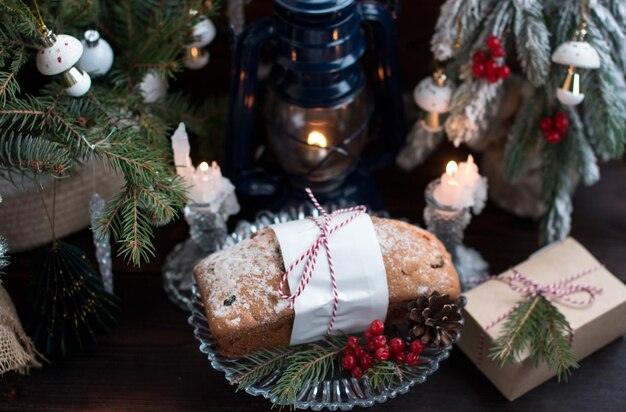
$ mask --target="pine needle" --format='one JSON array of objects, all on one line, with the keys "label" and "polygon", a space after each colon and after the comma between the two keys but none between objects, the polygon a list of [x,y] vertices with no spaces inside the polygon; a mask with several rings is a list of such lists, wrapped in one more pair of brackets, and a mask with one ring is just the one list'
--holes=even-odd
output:
[{"label": "pine needle", "polygon": [[568,322],[559,310],[549,301],[539,294],[530,298],[517,306],[508,318],[503,327],[500,337],[496,339],[488,357],[498,362],[502,367],[505,363],[518,360],[524,351],[529,350],[531,359],[538,365],[545,363],[555,371],[559,380],[567,378],[573,368],[579,367],[574,356],[569,344],[571,333]]}]

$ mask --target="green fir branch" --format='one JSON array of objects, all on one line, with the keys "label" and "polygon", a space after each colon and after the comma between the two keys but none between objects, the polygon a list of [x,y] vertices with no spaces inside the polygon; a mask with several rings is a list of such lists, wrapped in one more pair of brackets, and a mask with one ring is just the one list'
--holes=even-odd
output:
[{"label": "green fir branch", "polygon": [[535,0],[529,0],[522,2],[514,1],[515,13],[513,29],[514,29],[517,55],[522,67],[530,82],[536,87],[542,85],[547,79],[550,69],[550,63],[551,51],[549,39],[550,35],[546,26],[543,15],[543,6],[541,1]]},{"label": "green fir branch", "polygon": [[491,359],[496,361],[502,365],[508,362],[515,361],[519,358],[524,350],[532,344],[532,340],[537,332],[541,324],[541,319],[544,299],[541,296],[537,295],[528,299],[516,307],[515,309],[509,316],[504,324],[500,337],[496,339],[489,355]]},{"label": "green fir branch", "polygon": [[570,121],[570,126],[567,138],[574,140],[573,148],[574,148],[576,170],[584,184],[591,185],[597,182],[600,178],[600,174],[597,157],[587,139],[582,121],[578,115],[578,113],[573,107],[567,107],[567,111]]},{"label": "green fir branch", "polygon": [[295,406],[298,393],[308,384],[315,385],[321,382],[338,367],[339,355],[345,347],[345,339],[334,337],[327,337],[325,345],[313,344],[309,346],[308,350],[299,351],[289,356],[288,361],[288,365],[274,387],[271,391],[272,396],[277,404]]},{"label": "green fir branch", "polygon": [[293,347],[277,348],[269,349],[248,355],[242,358],[241,361],[235,362],[234,367],[235,373],[234,378],[229,384],[238,386],[237,390],[243,390],[254,383],[276,371],[287,366],[288,362],[288,357],[292,355],[296,349]]},{"label": "green fir branch", "polygon": [[510,130],[509,140],[506,149],[505,176],[507,180],[514,181],[521,176],[527,165],[529,158],[535,150],[540,140],[540,132],[537,125],[541,112],[541,105],[532,99],[528,99],[522,105],[515,118],[513,125]]},{"label": "green fir branch", "polygon": [[69,176],[73,161],[67,150],[61,145],[53,141],[40,137],[34,137],[18,135],[12,132],[0,133],[0,176],[4,175],[7,178],[12,181],[15,173],[21,176],[34,177],[41,175],[49,175],[56,178],[64,178]]},{"label": "green fir branch", "polygon": [[540,295],[531,296],[515,308],[504,324],[500,336],[495,340],[490,352],[489,357],[501,365],[518,360],[524,351],[529,350],[531,357],[537,366],[543,363],[555,371],[559,379],[567,379],[572,369],[579,367],[570,346],[571,330],[566,319],[556,306]]},{"label": "green fir branch", "polygon": [[371,387],[383,389],[391,387],[393,381],[396,376],[401,380],[403,379],[403,373],[400,366],[390,361],[386,361],[382,362],[377,362],[369,369],[368,369],[366,374],[368,377]]}]

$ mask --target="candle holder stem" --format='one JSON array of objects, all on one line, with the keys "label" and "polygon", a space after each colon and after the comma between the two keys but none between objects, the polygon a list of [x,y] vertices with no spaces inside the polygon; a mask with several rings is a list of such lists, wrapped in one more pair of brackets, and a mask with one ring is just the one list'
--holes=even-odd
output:
[{"label": "candle holder stem", "polygon": [[220,250],[228,235],[226,222],[228,215],[226,201],[218,211],[214,212],[208,204],[198,204],[190,202],[186,206],[184,210],[185,219],[189,225],[189,238],[183,242],[176,245],[166,258],[163,271],[164,288],[170,300],[184,310],[188,310],[188,305],[192,296],[192,288],[194,284],[193,269],[198,262],[212,253]]},{"label": "candle holder stem", "polygon": [[471,220],[470,208],[455,209],[440,203],[434,197],[435,188],[440,184],[440,180],[436,179],[427,186],[425,193],[426,206],[424,210],[424,218],[427,229],[441,241],[451,256],[458,273],[463,290],[467,290],[477,285],[480,280],[488,274],[488,265],[479,252],[463,245],[464,232]]}]

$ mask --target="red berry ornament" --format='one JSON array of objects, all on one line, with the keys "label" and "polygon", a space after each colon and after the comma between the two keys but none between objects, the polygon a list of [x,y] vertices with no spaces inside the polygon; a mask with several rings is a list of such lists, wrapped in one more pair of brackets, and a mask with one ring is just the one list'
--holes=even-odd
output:
[{"label": "red berry ornament", "polygon": [[354,349],[350,347],[346,347],[345,349],[344,347],[343,354],[346,355],[355,355],[355,353]]},{"label": "red berry ornament", "polygon": [[366,354],[359,358],[359,362],[361,366],[365,369],[368,369],[372,367],[374,363],[374,359],[371,355],[366,353]]},{"label": "red berry ornament", "polygon": [[488,60],[489,56],[487,52],[483,50],[477,50],[472,54],[472,59],[474,63],[479,63],[477,62],[483,63]]},{"label": "red berry ornament", "polygon": [[388,348],[383,347],[376,349],[375,355],[376,359],[383,361],[384,361],[388,360],[390,356],[390,352]]},{"label": "red berry ornament", "polygon": [[354,350],[354,354],[356,357],[360,359],[363,355],[367,354],[367,353],[366,349],[360,346]]},{"label": "red berry ornament", "polygon": [[545,139],[548,143],[552,144],[556,144],[560,142],[562,140],[563,136],[564,135],[559,134],[556,130],[552,130],[544,134],[545,138]]},{"label": "red berry ornament", "polygon": [[377,347],[376,347],[373,341],[374,340],[372,340],[368,342],[367,347],[370,352],[374,352],[379,348]]},{"label": "red berry ornament", "polygon": [[485,74],[488,76],[497,76],[499,73],[499,67],[497,63],[493,60],[488,60],[485,64]]},{"label": "red berry ornament", "polygon": [[564,135],[567,131],[569,127],[569,119],[568,115],[564,112],[563,111],[559,111],[554,114],[553,119],[554,129],[561,134]]},{"label": "red berry ornament", "polygon": [[352,376],[357,379],[359,379],[363,376],[364,372],[364,370],[363,368],[359,366],[355,366],[353,370],[352,368]]},{"label": "red berry ornament", "polygon": [[500,79],[498,75],[496,74],[488,74],[486,77],[487,82],[492,84],[497,82]]},{"label": "red berry ornament", "polygon": [[493,52],[494,49],[501,47],[501,42],[498,36],[492,35],[487,38],[486,43],[487,47]]},{"label": "red berry ornament", "polygon": [[419,364],[419,359],[420,361],[419,355],[410,352],[405,355],[405,361],[407,365],[412,366]]},{"label": "red berry ornament", "polygon": [[395,354],[393,358],[393,361],[398,364],[404,364],[406,361],[406,355],[404,352],[400,352],[400,353]]},{"label": "red berry ornament", "polygon": [[367,341],[371,340],[371,339],[373,336],[372,332],[369,329],[365,331],[364,336],[365,337]]},{"label": "red berry ornament", "polygon": [[384,323],[380,320],[375,320],[370,324],[370,329],[373,335],[380,335],[383,333],[385,328]]},{"label": "red berry ornament", "polygon": [[390,341],[389,345],[391,353],[394,354],[402,353],[404,350],[405,345],[404,341],[400,338],[394,338]]},{"label": "red berry ornament", "polygon": [[378,348],[384,347],[387,343],[387,338],[383,335],[378,335],[380,336],[376,336],[372,341],[375,347]]},{"label": "red berry ornament", "polygon": [[510,68],[506,65],[503,65],[499,67],[499,71],[498,74],[501,79],[505,79],[509,77],[511,72]]},{"label": "red berry ornament", "polygon": [[475,78],[482,78],[485,74],[485,64],[482,62],[474,62],[472,66],[472,72]]},{"label": "red berry ornament", "polygon": [[342,365],[345,370],[352,371],[357,366],[356,362],[356,358],[352,355],[344,355],[343,359],[342,360]]},{"label": "red berry ornament", "polygon": [[542,118],[539,124],[543,134],[545,135],[549,131],[553,130],[554,126],[554,125],[553,121],[551,117],[545,117],[543,118]]},{"label": "red berry ornament", "polygon": [[497,58],[501,58],[505,56],[505,51],[503,47],[499,46],[491,49],[491,54],[492,56]]},{"label": "red berry ornament", "polygon": [[355,336],[349,336],[347,342],[349,347],[354,348],[358,347],[359,345],[359,339]]},{"label": "red berry ornament", "polygon": [[409,352],[413,354],[418,355],[422,353],[426,346],[426,345],[419,340],[415,340],[410,343],[409,348]]}]

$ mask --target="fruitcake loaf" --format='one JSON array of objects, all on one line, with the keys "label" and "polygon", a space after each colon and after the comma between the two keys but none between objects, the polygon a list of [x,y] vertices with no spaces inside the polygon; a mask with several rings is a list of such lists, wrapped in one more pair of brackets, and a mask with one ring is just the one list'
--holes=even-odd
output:
[{"label": "fruitcake loaf", "polygon": [[[264,228],[247,239],[225,250],[213,254],[200,262],[193,270],[205,309],[210,328],[220,350],[225,356],[236,357],[267,348],[289,345],[295,313],[286,300],[280,299],[277,288],[285,270],[278,240],[271,228]],[[373,217],[372,220],[383,258],[387,278],[389,297],[387,322],[399,322],[405,319],[409,302],[421,295],[429,295],[436,290],[455,298],[460,294],[460,284],[449,255],[442,244],[431,233],[401,221]]]}]

